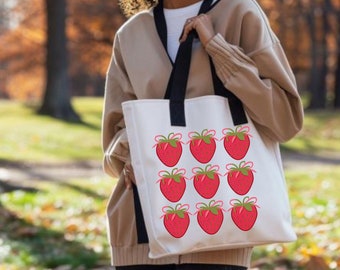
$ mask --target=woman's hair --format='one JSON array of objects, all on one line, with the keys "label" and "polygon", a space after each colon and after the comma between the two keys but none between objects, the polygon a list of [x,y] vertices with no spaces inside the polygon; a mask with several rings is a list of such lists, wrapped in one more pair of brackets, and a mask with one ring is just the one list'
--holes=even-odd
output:
[{"label": "woman's hair", "polygon": [[155,6],[158,2],[157,0],[119,0],[119,3],[120,7],[125,15],[128,17],[129,17],[143,10],[148,9]]}]

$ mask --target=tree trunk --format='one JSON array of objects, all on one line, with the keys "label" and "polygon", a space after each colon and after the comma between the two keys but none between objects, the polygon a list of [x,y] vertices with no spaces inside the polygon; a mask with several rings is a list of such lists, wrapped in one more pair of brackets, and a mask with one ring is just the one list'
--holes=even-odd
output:
[{"label": "tree trunk", "polygon": [[[315,1],[311,1],[311,9],[310,13],[308,17],[309,27],[311,38],[311,56],[312,60],[310,89],[311,91],[311,99],[308,109],[322,109],[326,108],[326,86],[327,64],[327,45],[326,38],[327,32],[324,32],[328,29],[327,21],[327,17],[326,10],[323,10],[322,18],[323,28],[319,30],[316,26],[316,22],[319,18],[315,17],[314,13],[316,8]],[[318,39],[317,31],[322,31],[319,36],[322,36],[321,41]]]},{"label": "tree trunk", "polygon": [[[300,59],[298,58],[301,57],[302,53],[301,45],[303,42],[302,43],[303,36],[300,34],[304,31],[307,31],[304,29],[304,25],[301,22],[301,17],[304,18],[305,16],[305,10],[301,2],[301,0],[296,0],[296,6],[294,20],[295,29],[294,34],[294,53],[293,57],[296,59]],[[300,66],[300,64],[298,60],[297,62],[299,63],[298,66]]]},{"label": "tree trunk", "polygon": [[[338,31],[337,40],[337,66],[335,74],[335,80],[334,97],[334,108],[340,109],[340,26],[338,26],[337,33]],[[340,10],[339,9],[337,13],[338,23],[340,20]]]},{"label": "tree trunk", "polygon": [[71,104],[70,85],[70,80],[68,72],[68,57],[66,31],[66,0],[45,0],[45,5],[47,16],[47,30],[46,61],[46,88],[43,103],[38,113],[69,121],[79,122],[80,118],[73,109]]}]

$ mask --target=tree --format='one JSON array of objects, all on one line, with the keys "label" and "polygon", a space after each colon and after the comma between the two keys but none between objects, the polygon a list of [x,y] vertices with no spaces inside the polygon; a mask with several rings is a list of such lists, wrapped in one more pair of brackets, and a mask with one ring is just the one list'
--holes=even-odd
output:
[{"label": "tree", "polygon": [[45,0],[45,5],[47,17],[47,32],[46,55],[46,87],[42,105],[38,112],[38,113],[69,121],[80,121],[80,118],[71,106],[70,81],[68,70],[68,57],[66,31],[66,0]]},{"label": "tree", "polygon": [[326,106],[326,87],[327,65],[327,47],[326,36],[328,33],[329,29],[327,21],[327,13],[325,8],[322,9],[318,7],[315,0],[311,0],[310,5],[310,11],[307,17],[309,24],[309,29],[311,41],[311,79],[310,83],[311,99],[309,106],[310,109],[324,109]]},{"label": "tree", "polygon": [[[337,28],[335,31],[337,36],[336,40],[337,46],[336,62],[335,79],[334,100],[334,107],[338,109],[340,108],[340,28],[339,24],[337,24]],[[340,5],[338,5],[336,13],[336,19],[339,23],[340,19]]]},{"label": "tree", "polygon": [[[118,5],[118,1],[76,0],[67,2],[67,22],[66,27],[68,58],[68,73],[70,77],[71,96],[102,96],[104,91],[105,76],[112,51],[112,46],[114,34],[119,27],[125,20]],[[1,35],[0,40],[0,63],[3,64],[6,81],[1,89],[8,98],[24,101],[34,104],[43,100],[46,84],[44,77],[46,64],[45,57],[47,26],[45,0],[11,0],[12,6],[8,10],[8,16],[16,25]],[[0,85],[4,82],[0,75]]]},{"label": "tree", "polygon": [[[308,102],[313,107],[326,108],[340,107],[340,41],[339,28],[340,4],[339,0],[258,0],[268,16],[272,26],[279,38],[284,48],[290,63],[297,77],[299,88],[301,94],[308,93],[311,98]],[[112,45],[114,33],[125,20],[120,11],[117,1],[77,0],[67,2],[67,25],[66,29],[68,54],[66,58],[68,66],[62,69],[69,78],[60,92],[66,91],[66,100],[72,95],[102,96],[107,68],[112,51]],[[44,23],[48,2],[40,0],[12,0],[5,3],[5,13],[0,20],[9,20],[11,27],[1,33],[0,44],[0,89],[3,97],[35,103],[44,99],[45,89],[50,88],[44,77],[46,63],[45,57],[47,25]],[[50,5],[61,5],[60,1],[56,1]],[[61,43],[59,37],[54,43]],[[52,101],[58,99],[53,96]],[[2,14],[0,3],[0,15]]]}]

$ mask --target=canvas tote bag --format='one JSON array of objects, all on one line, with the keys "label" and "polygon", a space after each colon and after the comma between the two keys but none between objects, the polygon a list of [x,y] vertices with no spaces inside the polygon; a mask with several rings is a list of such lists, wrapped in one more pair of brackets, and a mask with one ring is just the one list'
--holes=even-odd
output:
[{"label": "canvas tote bag", "polygon": [[215,90],[215,95],[185,99],[186,84],[190,65],[191,49],[194,36],[192,33],[185,43],[181,43],[166,94],[169,99],[151,99],[128,101],[122,104],[124,116],[138,192],[150,247],[149,258],[211,250],[247,247],[272,243],[294,241],[296,236],[292,227],[290,209],[278,143],[260,135],[253,123],[243,109],[242,103],[224,87],[217,77],[213,65],[211,67]]}]

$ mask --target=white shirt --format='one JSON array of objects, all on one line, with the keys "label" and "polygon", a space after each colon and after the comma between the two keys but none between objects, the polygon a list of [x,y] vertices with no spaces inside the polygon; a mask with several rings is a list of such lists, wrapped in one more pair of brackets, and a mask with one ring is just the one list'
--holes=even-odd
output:
[{"label": "white shirt", "polygon": [[166,22],[167,28],[167,47],[168,53],[172,61],[174,62],[176,57],[179,46],[180,45],[179,40],[181,34],[185,23],[188,18],[195,17],[198,13],[201,5],[203,1],[200,1],[196,3],[182,8],[172,9],[164,9],[164,14]]}]

